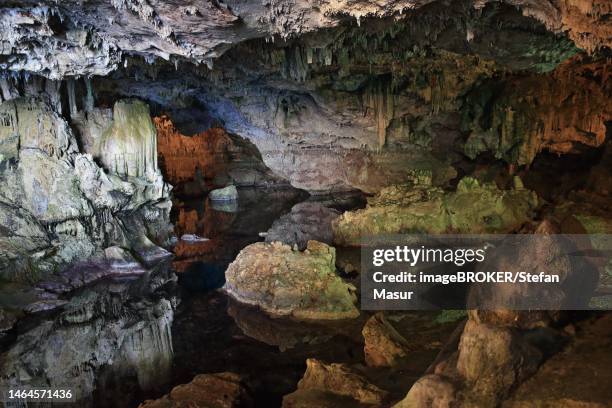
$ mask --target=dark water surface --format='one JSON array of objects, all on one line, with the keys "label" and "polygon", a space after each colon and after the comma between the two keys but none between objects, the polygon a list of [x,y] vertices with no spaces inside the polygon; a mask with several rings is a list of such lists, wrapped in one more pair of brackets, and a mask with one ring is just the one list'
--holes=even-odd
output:
[{"label": "dark water surface", "polygon": [[[181,303],[177,310],[172,328],[174,356],[173,384],[188,383],[196,374],[232,371],[243,376],[259,407],[276,407],[282,404],[282,396],[294,391],[305,370],[307,358],[317,358],[326,362],[362,364],[364,360],[361,330],[369,315],[364,313],[359,318],[347,321],[306,323],[284,318],[272,318],[252,307],[239,304],[215,289],[224,284],[224,271],[242,248],[251,243],[263,240],[258,233],[267,231],[274,221],[307,197],[290,191],[241,190],[239,207],[234,212],[218,211],[205,200],[193,200],[175,205],[175,230],[178,236],[187,233],[211,239],[203,242],[179,243],[175,249],[176,259],[174,263],[181,292]],[[455,325],[432,324],[435,313],[414,313],[398,316],[398,330],[403,333],[420,331],[411,338],[425,347],[411,357],[411,365],[394,372],[383,369],[370,369],[369,376],[400,398],[435,357],[443,341]],[[362,207],[364,202],[362,197],[342,198],[311,198],[341,211]],[[338,247],[338,256],[355,257],[355,251]],[[357,285],[358,279],[356,275],[351,281]]]}]

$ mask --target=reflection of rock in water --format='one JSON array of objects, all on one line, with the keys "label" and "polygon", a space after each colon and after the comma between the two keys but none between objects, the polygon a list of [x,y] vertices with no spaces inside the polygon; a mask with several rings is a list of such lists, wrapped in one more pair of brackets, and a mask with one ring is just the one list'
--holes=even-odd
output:
[{"label": "reflection of rock in water", "polygon": [[[0,369],[0,385],[41,386],[72,389],[81,406],[97,405],[110,406],[127,406],[140,390],[145,392],[164,385],[169,378],[173,353],[172,348],[171,325],[174,313],[175,299],[171,293],[174,277],[165,263],[136,279],[107,280],[79,290],[70,298],[61,312],[21,322],[15,340],[2,355]],[[125,379],[134,379],[134,385]]]}]

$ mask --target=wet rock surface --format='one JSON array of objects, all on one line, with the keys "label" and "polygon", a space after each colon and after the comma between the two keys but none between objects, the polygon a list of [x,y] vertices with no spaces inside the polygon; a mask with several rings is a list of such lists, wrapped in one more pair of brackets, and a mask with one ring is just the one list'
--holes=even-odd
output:
[{"label": "wet rock surface", "polygon": [[278,242],[268,243],[257,243],[247,246],[229,266],[225,273],[226,279],[224,290],[235,299],[246,304],[257,305],[267,312],[274,315],[290,315],[300,319],[344,319],[357,317],[359,312],[355,305],[356,299],[354,286],[345,283],[336,275],[335,260],[335,248],[316,241],[309,241],[304,252]]}]

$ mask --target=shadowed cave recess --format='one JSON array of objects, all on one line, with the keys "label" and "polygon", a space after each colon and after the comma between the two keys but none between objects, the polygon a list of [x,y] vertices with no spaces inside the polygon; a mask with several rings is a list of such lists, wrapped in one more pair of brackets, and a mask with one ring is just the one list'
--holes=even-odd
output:
[{"label": "shadowed cave recess", "polygon": [[[599,310],[565,311],[460,310],[371,312],[360,309],[360,238],[378,234],[612,234],[612,3],[608,0],[324,0],[222,1],[200,0],[9,0],[0,2],[0,391],[22,387],[72,390],[74,400],[56,406],[111,407],[389,407],[404,408],[505,407],[612,407],[612,314]],[[612,264],[608,263],[592,302],[612,302]],[[521,254],[537,265],[547,262],[546,255],[526,247]]]}]

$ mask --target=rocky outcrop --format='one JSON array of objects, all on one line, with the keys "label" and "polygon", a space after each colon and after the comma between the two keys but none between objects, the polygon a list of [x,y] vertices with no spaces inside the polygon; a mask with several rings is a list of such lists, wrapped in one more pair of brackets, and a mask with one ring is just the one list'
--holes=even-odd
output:
[{"label": "rocky outcrop", "polygon": [[514,78],[507,81],[486,84],[475,88],[467,97],[464,112],[464,127],[471,133],[463,149],[471,159],[486,151],[491,151],[496,158],[518,165],[529,165],[538,153],[544,150],[559,154],[577,153],[586,148],[600,147],[606,139],[606,122],[612,118],[612,112],[609,101],[612,93],[609,64],[606,60],[593,61],[586,57],[580,56],[567,61],[548,74]]},{"label": "rocky outcrop", "polygon": [[156,400],[149,400],[139,405],[139,408],[177,408],[191,406],[195,407],[218,408],[247,408],[253,406],[252,399],[242,383],[239,375],[229,372],[212,374],[202,374],[195,377],[192,381],[187,384],[177,386],[172,389],[170,393]]},{"label": "rocky outcrop", "polygon": [[308,241],[313,240],[328,244],[332,244],[333,238],[333,234],[331,226],[331,222],[341,214],[339,212],[320,203],[307,201],[295,205],[289,213],[276,220],[265,235],[266,242],[271,242],[278,241],[292,246],[296,245],[301,250],[305,249]]},{"label": "rocky outcrop", "polygon": [[[346,13],[362,16],[358,26],[349,19],[336,28],[335,14],[325,16],[335,21],[325,30],[313,33],[304,31],[298,36],[274,41],[254,39],[228,47],[210,69],[180,62],[180,79],[173,63],[133,61],[110,78],[96,78],[93,82],[98,94],[136,97],[150,101],[179,120],[179,111],[197,110],[202,118],[248,140],[257,148],[266,167],[295,187],[314,193],[323,193],[358,189],[370,193],[425,176],[432,178],[434,185],[445,186],[458,174],[452,169],[468,155],[472,158],[481,151],[501,149],[506,156],[525,145],[530,154],[537,151],[528,141],[531,136],[542,133],[536,123],[555,124],[555,110],[566,105],[559,122],[563,127],[546,132],[546,142],[540,148],[557,150],[566,146],[567,139],[590,139],[588,123],[596,124],[598,136],[602,127],[596,112],[601,103],[597,102],[584,120],[572,120],[571,105],[583,114],[590,102],[600,100],[597,94],[589,95],[589,87],[564,101],[563,92],[551,94],[552,100],[542,103],[514,100],[527,92],[515,92],[511,101],[518,114],[506,119],[505,102],[495,108],[496,124],[507,124],[503,128],[476,121],[477,116],[490,116],[488,109],[470,113],[461,127],[461,113],[487,100],[486,107],[496,102],[491,84],[507,83],[510,94],[515,83],[545,80],[554,85],[556,76],[535,76],[550,71],[579,51],[564,35],[554,35],[535,19],[549,18],[552,31],[561,31],[559,10],[548,2],[519,2],[525,12],[503,2],[459,1],[448,3],[433,1],[425,7],[415,3],[394,21],[370,18],[401,10],[401,2],[390,4],[351,3]],[[496,144],[502,130],[506,136],[513,132],[513,139]],[[530,114],[542,105],[542,116],[532,121]],[[368,17],[358,12],[362,8],[375,10]],[[290,10],[280,9],[281,14],[292,13],[297,5]],[[469,103],[465,101],[466,94],[475,94]],[[581,77],[587,84],[589,75],[585,72]],[[304,13],[318,13],[309,6]],[[597,136],[589,145],[601,143]],[[602,17],[596,6],[592,12]],[[484,147],[483,138],[492,143]],[[469,135],[468,149],[463,145]]]},{"label": "rocky outcrop", "polygon": [[536,194],[525,189],[520,180],[516,180],[516,187],[510,190],[501,190],[493,183],[482,183],[471,177],[466,177],[459,182],[456,191],[450,193],[434,187],[423,185],[413,185],[395,186],[384,189],[370,200],[366,209],[345,213],[333,222],[334,242],[344,245],[359,245],[362,237],[371,235],[414,232],[435,233],[501,233],[513,231],[529,220],[538,203]]},{"label": "rocky outcrop", "polygon": [[[123,163],[122,167],[110,166],[107,172],[98,166],[91,154],[79,152],[77,140],[67,122],[44,99],[20,98],[0,104],[0,137],[2,148],[0,168],[0,207],[2,234],[0,238],[0,276],[13,280],[31,279],[35,281],[59,271],[73,262],[91,257],[104,258],[103,249],[114,245],[133,250],[142,260],[168,254],[157,246],[166,244],[170,234],[168,188],[156,167],[156,155],[154,151],[155,134],[145,105],[139,102],[125,102],[118,104],[119,122],[130,120],[130,111],[138,117],[138,126],[113,128],[132,144],[121,145],[121,160],[106,163]],[[104,154],[113,154],[109,144]],[[127,106],[136,106],[136,111],[126,110]],[[114,136],[110,136],[104,140],[110,141]]]},{"label": "rocky outcrop", "polygon": [[169,117],[165,116],[154,117],[154,122],[157,129],[157,139],[160,162],[160,166],[166,180],[173,185],[178,194],[191,196],[202,195],[209,190],[231,183],[237,186],[267,187],[273,185],[282,185],[287,183],[275,176],[271,172],[263,163],[260,154],[255,146],[248,141],[235,135],[230,134],[219,128],[215,128],[189,136],[182,134],[175,127]]},{"label": "rocky outcrop", "polygon": [[458,408],[461,406],[457,396],[457,388],[449,381],[443,377],[433,374],[422,376],[412,387],[405,398],[393,406],[393,408],[424,408],[428,407],[437,408]]},{"label": "rocky outcrop", "polygon": [[409,345],[406,339],[397,332],[381,312],[376,314],[369,319],[364,326],[362,332],[365,341],[364,350],[366,363],[370,366],[374,366],[391,367],[396,365],[399,361],[407,356],[409,351]]},{"label": "rocky outcrop", "polygon": [[356,297],[354,293],[355,288],[345,283],[336,275],[335,262],[335,249],[325,244],[309,240],[306,250],[300,251],[282,243],[257,243],[247,246],[229,266],[225,273],[226,281],[224,289],[230,296],[243,303],[255,305],[272,315],[290,315],[298,319],[344,319],[357,317],[359,312],[355,305]]},{"label": "rocky outcrop", "polygon": [[294,393],[287,395],[283,398],[283,408],[294,408],[312,406],[330,407],[335,406],[381,406],[388,396],[387,392],[370,383],[363,375],[342,364],[328,364],[315,359],[308,359],[306,363],[307,367],[303,377],[298,384],[298,389]]}]

